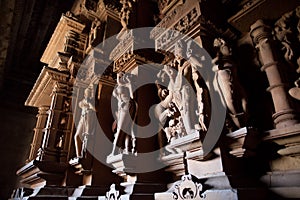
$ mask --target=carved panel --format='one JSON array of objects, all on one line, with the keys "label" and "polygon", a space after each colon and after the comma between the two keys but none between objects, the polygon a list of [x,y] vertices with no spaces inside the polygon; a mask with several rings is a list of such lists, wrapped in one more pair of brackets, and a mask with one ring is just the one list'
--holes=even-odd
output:
[{"label": "carved panel", "polygon": [[163,16],[165,14],[170,10],[176,5],[180,5],[184,3],[184,0],[158,0],[158,7],[160,11],[160,12]]},{"label": "carved panel", "polygon": [[297,70],[298,74],[300,71],[300,50],[299,52],[298,47],[300,44],[300,6],[294,10],[284,14],[275,24],[274,31],[275,38],[281,43],[283,55],[286,61],[292,65],[299,67]]},{"label": "carved panel", "polygon": [[110,186],[110,190],[106,193],[105,198],[105,200],[120,200],[120,194],[118,190],[116,190],[115,184],[113,184]]},{"label": "carved panel", "polygon": [[183,177],[182,175],[181,181],[174,186],[173,199],[176,200],[181,200],[190,199],[201,200],[206,198],[206,196],[207,195],[203,194],[203,185],[200,183],[196,183],[192,180],[192,176],[190,175],[184,175]]},{"label": "carved panel", "polygon": [[130,60],[134,57],[134,54],[130,53],[126,53],[128,52],[124,53],[119,59],[117,59],[114,63],[113,71],[118,72],[116,71],[120,71],[121,68]]},{"label": "carved panel", "polygon": [[111,60],[115,60],[119,58],[120,56],[126,52],[132,52],[133,43],[134,39],[133,32],[131,31],[129,31],[120,42],[113,50],[110,55],[109,58]]},{"label": "carved panel", "polygon": [[170,29],[174,27],[175,27],[176,30],[182,30],[188,27],[192,26],[192,25],[197,19],[201,14],[200,9],[199,3],[196,1],[189,1],[184,4],[179,6],[173,10],[166,16],[162,19],[162,20],[151,32],[150,37],[155,39],[158,35],[162,34],[163,29]]},{"label": "carved panel", "polygon": [[85,0],[84,4],[87,9],[95,12],[97,11],[97,6],[98,0]]}]

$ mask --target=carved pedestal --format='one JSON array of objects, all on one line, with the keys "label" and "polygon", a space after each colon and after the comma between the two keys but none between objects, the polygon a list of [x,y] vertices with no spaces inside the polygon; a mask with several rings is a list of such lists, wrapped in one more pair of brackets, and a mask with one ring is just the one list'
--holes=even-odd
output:
[{"label": "carved pedestal", "polygon": [[[107,163],[112,165],[114,168],[113,172],[117,174],[127,181],[120,184],[123,189],[119,191],[119,198],[113,198],[116,199],[137,199],[135,200],[142,199],[146,199],[153,200],[154,198],[153,194],[158,191],[163,191],[166,189],[166,185],[162,183],[156,182],[152,180],[155,177],[151,177],[146,173],[142,171],[148,166],[155,165],[153,161],[145,159],[145,157],[139,157],[138,155],[130,154],[121,154],[117,155],[112,155],[107,157]],[[107,193],[113,193],[112,189]]]},{"label": "carved pedestal", "polygon": [[229,152],[230,154],[235,156],[236,157],[248,157],[255,156],[257,146],[260,141],[260,136],[256,129],[250,128],[245,127],[240,129],[233,132],[227,134],[228,140],[228,144],[231,151]]},{"label": "carved pedestal", "polygon": [[270,165],[271,171],[262,177],[262,181],[267,184],[274,193],[283,197],[288,198],[300,198],[299,190],[300,188],[299,180],[300,174],[299,167],[300,169],[300,124],[280,129],[271,130],[267,132],[268,135],[263,140],[270,142],[274,142],[278,145],[277,152],[277,157],[270,160]]},{"label": "carved pedestal", "polygon": [[155,200],[179,199],[181,200],[188,199],[202,200],[205,199],[225,199],[236,200],[238,199],[237,192],[238,191],[230,189],[216,190],[217,189],[211,190],[207,190],[206,185],[200,182],[196,182],[196,178],[189,174],[187,175],[183,175],[179,181],[175,182],[172,186],[167,192],[163,193],[156,193],[155,196]]},{"label": "carved pedestal", "polygon": [[202,143],[200,140],[200,134],[197,130],[195,132],[179,138],[172,140],[165,148],[169,151],[170,151],[174,152],[168,155],[162,155],[160,159],[163,163],[167,165],[169,167],[165,170],[172,172],[173,173],[178,177],[184,175],[186,166],[185,167],[184,160],[187,159],[201,160],[204,158],[202,148]]}]

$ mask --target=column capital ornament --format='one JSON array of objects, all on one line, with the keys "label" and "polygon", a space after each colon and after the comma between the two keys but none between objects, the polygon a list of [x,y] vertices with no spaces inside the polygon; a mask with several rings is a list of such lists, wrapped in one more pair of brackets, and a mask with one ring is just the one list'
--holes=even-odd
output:
[{"label": "column capital ornament", "polygon": [[259,42],[265,39],[273,37],[272,36],[272,31],[271,27],[265,24],[263,20],[259,19],[261,20],[257,20],[254,24],[250,26],[250,34],[253,39],[253,40],[255,44],[259,44]]}]

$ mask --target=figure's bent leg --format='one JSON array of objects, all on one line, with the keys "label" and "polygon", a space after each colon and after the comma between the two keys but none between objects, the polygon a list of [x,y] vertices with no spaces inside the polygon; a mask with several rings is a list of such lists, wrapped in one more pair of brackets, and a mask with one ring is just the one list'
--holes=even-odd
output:
[{"label": "figure's bent leg", "polygon": [[81,155],[82,149],[82,141],[80,137],[80,135],[83,129],[82,128],[82,122],[79,122],[79,124],[77,128],[77,130],[74,136],[75,146],[76,153],[76,157],[80,158],[83,156]]}]

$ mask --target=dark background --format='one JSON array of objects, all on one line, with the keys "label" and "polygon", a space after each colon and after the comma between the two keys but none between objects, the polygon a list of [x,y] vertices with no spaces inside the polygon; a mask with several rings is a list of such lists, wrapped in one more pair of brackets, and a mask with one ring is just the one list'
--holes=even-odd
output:
[{"label": "dark background", "polygon": [[0,0],[0,98],[0,160],[1,164],[0,175],[0,199],[8,199],[12,193],[13,189],[18,187],[18,178],[15,173],[25,163],[29,153],[30,146],[33,136],[33,128],[35,127],[37,108],[25,107],[24,103],[32,88],[44,64],[39,61],[62,14],[71,9],[74,0]]}]

